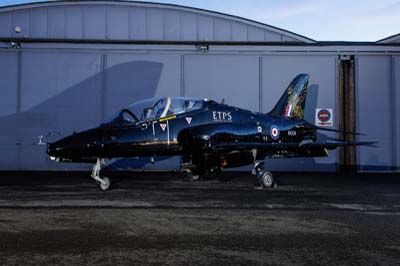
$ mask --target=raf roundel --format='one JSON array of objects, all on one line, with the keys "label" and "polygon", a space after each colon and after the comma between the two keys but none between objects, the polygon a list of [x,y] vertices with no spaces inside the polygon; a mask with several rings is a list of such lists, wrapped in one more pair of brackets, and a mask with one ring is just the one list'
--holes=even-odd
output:
[{"label": "raf roundel", "polygon": [[278,127],[274,125],[272,125],[270,129],[270,133],[271,137],[273,140],[277,140],[279,138],[280,132]]}]

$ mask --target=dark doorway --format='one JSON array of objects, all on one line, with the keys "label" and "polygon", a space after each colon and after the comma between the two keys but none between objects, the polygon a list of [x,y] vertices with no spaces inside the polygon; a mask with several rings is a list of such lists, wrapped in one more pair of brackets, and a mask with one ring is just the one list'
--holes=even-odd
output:
[{"label": "dark doorway", "polygon": [[[354,56],[339,56],[339,127],[340,131],[349,132],[355,132],[356,128],[355,105],[355,67]],[[356,148],[348,146],[340,148],[339,153],[339,170],[342,172],[357,172],[356,157]],[[347,141],[355,141],[355,136],[353,135],[340,133],[339,135],[340,139]]]}]

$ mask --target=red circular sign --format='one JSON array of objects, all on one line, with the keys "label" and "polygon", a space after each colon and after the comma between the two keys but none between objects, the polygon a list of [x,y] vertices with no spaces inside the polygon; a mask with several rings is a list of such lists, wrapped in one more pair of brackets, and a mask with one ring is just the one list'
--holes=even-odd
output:
[{"label": "red circular sign", "polygon": [[331,117],[331,114],[328,110],[324,109],[323,109],[318,112],[318,118],[321,122],[325,122],[329,121]]}]

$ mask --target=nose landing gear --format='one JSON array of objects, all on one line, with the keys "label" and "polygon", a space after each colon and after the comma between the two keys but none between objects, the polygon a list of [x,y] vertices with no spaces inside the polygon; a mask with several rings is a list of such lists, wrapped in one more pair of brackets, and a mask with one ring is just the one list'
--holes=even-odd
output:
[{"label": "nose landing gear", "polygon": [[111,183],[109,178],[107,177],[100,177],[100,174],[101,168],[105,163],[104,159],[98,158],[95,165],[94,164],[93,169],[91,175],[91,176],[96,182],[98,188],[102,191],[107,191],[110,187]]}]

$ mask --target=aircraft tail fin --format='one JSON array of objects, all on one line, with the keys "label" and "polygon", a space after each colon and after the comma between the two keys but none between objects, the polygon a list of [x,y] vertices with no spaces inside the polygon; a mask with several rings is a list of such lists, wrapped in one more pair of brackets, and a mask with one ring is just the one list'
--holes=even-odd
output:
[{"label": "aircraft tail fin", "polygon": [[281,118],[296,118],[303,119],[304,115],[305,105],[308,86],[309,74],[300,74],[295,77],[281,97],[275,106],[271,111],[269,115]]}]

